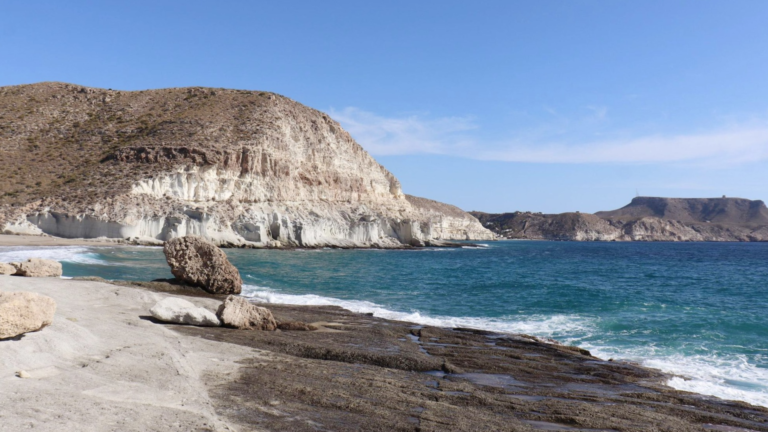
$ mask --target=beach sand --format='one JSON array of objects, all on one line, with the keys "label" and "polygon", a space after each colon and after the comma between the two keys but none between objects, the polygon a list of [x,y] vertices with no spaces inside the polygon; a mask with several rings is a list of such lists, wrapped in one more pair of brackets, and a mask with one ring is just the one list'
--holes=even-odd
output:
[{"label": "beach sand", "polygon": [[[296,431],[471,431],[594,430],[639,431],[768,431],[768,409],[677,391],[663,385],[664,374],[628,363],[601,360],[578,348],[546,343],[521,335],[503,335],[468,329],[443,329],[381,319],[335,307],[268,305],[279,321],[295,320],[316,324],[321,330],[264,332],[161,324],[149,317],[148,309],[165,296],[179,296],[214,311],[223,298],[162,283],[144,283],[141,287],[89,281],[0,276],[0,291],[32,291],[53,297],[58,306],[53,325],[16,339],[0,341],[0,431],[31,429],[42,431],[249,431],[253,430]],[[15,373],[24,370],[30,378],[18,378]]]},{"label": "beach sand", "polygon": [[97,239],[70,239],[48,236],[20,235],[16,235],[0,234],[0,246],[113,246],[125,243],[120,239],[95,238]]}]

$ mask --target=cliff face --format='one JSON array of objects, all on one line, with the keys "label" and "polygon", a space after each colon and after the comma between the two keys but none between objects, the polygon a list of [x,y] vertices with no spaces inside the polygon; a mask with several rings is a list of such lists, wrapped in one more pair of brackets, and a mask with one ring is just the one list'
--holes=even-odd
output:
[{"label": "cliff face", "polygon": [[518,239],[595,241],[768,241],[768,209],[763,202],[736,198],[690,199],[639,197],[621,209],[593,214],[579,213],[568,213],[549,215],[539,213],[521,212],[498,214],[471,212],[485,226],[503,238]]},{"label": "cliff face", "polygon": [[0,192],[0,223],[7,232],[45,233],[62,237],[103,237],[159,241],[188,234],[198,234],[224,245],[323,247],[394,247],[423,244],[436,240],[489,240],[494,236],[464,211],[424,206],[429,201],[403,195],[399,181],[371,157],[337,123],[322,113],[272,93],[217,89],[190,88],[127,92],[96,89],[58,83],[39,84],[0,88],[0,162],[4,167]]}]

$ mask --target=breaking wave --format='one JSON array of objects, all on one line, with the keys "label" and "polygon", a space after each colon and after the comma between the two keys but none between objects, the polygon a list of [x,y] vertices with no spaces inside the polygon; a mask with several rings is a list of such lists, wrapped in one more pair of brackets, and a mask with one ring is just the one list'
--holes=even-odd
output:
[{"label": "breaking wave", "polygon": [[16,262],[25,261],[30,258],[37,258],[54,260],[64,262],[95,265],[107,265],[108,263],[97,258],[98,254],[93,252],[92,248],[76,246],[30,247],[18,246],[12,247],[0,247],[0,262]]}]

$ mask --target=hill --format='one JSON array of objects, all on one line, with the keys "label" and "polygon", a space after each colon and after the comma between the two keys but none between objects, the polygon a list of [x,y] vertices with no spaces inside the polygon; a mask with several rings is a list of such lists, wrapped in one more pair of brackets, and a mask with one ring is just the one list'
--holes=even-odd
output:
[{"label": "hill", "polygon": [[763,201],[738,198],[670,198],[648,197],[636,197],[628,205],[617,210],[597,212],[596,215],[605,219],[616,219],[631,220],[646,217],[654,217],[666,220],[672,220],[687,223],[712,223],[728,225],[749,226],[768,226],[768,209]]},{"label": "hill", "polygon": [[0,226],[7,233],[44,233],[61,237],[109,237],[154,242],[186,234],[200,234],[223,245],[321,247],[326,246],[349,247],[418,245],[441,239],[489,239],[492,235],[467,213],[445,213],[435,207],[413,203],[403,194],[398,180],[380,165],[329,116],[272,92],[201,88],[179,88],[139,91],[104,90],[63,83],[41,83],[0,88],[0,203]]},{"label": "hill", "polygon": [[594,241],[768,241],[768,209],[763,201],[738,198],[677,198],[637,197],[626,206],[616,210],[598,212],[594,214],[580,213],[547,214],[524,212],[493,214],[470,212],[486,227],[502,238],[517,239]]}]

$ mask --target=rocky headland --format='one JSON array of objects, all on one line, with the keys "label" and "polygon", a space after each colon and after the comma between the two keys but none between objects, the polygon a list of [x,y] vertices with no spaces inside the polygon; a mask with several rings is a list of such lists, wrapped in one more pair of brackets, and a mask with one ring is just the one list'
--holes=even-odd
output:
[{"label": "rocky headland", "polygon": [[326,114],[274,93],[210,88],[180,88],[129,92],[91,88],[62,83],[43,83],[0,88],[0,232],[19,234],[43,234],[66,238],[108,238],[151,244],[190,234],[202,236],[224,246],[283,247],[396,247],[438,244],[442,240],[488,240],[494,237],[475,218],[455,207],[402,193],[399,181],[376,161]]},{"label": "rocky headland", "polygon": [[581,241],[714,241],[757,242],[768,241],[768,209],[763,201],[737,198],[679,198],[635,197],[629,205],[617,210],[598,212],[594,214],[576,212],[557,214],[548,214],[525,212],[494,214],[479,212],[470,212],[487,228],[501,238],[514,239]]}]

